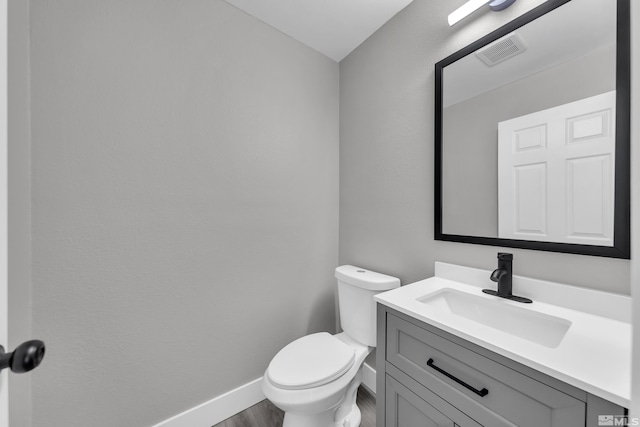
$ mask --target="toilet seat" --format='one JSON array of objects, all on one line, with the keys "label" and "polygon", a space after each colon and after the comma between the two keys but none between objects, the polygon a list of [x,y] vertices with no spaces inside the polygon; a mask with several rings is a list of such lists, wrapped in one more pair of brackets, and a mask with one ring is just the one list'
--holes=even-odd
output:
[{"label": "toilet seat", "polygon": [[356,350],[327,332],[321,332],[306,336],[294,341],[282,349],[272,360],[267,370],[267,375],[270,381],[277,387],[288,390],[298,390],[316,387],[332,382],[346,373],[354,363]]}]

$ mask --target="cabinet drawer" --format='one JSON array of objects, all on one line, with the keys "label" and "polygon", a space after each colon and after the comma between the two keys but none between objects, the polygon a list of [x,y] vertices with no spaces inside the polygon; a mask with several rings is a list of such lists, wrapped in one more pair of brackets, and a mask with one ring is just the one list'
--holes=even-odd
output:
[{"label": "cabinet drawer", "polygon": [[387,338],[386,357],[387,361],[460,410],[483,425],[494,427],[508,426],[529,427],[585,427],[585,403],[431,332],[390,314],[387,318]]},{"label": "cabinet drawer", "polygon": [[385,403],[386,407],[386,414],[385,427],[482,427],[453,407],[435,396],[428,402],[424,400],[390,375],[386,375],[386,386],[387,390]]}]

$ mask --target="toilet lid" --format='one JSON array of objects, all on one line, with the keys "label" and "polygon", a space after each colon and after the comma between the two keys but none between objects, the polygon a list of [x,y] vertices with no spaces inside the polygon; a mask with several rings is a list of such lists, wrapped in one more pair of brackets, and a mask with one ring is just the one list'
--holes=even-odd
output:
[{"label": "toilet lid", "polygon": [[315,387],[328,383],[345,374],[354,363],[355,350],[340,340],[325,331],[303,337],[289,344],[277,353],[271,362],[266,373],[273,384],[281,388],[288,389],[303,389]]}]

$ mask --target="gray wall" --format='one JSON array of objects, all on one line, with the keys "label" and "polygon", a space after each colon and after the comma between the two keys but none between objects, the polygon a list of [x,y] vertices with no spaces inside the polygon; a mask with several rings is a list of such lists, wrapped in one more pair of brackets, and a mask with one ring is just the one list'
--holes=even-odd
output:
[{"label": "gray wall", "polygon": [[338,64],[220,0],[155,1],[37,0],[31,1],[33,332],[48,344],[48,354],[33,382],[33,425],[69,427],[149,426],[261,376],[271,358],[288,342],[307,333],[334,329],[334,279],[338,242]]},{"label": "gray wall", "polygon": [[[30,149],[29,46],[29,2],[22,0],[8,0],[8,207],[8,296],[10,303],[8,309],[8,343],[0,343],[12,350],[21,343],[33,338],[31,331],[31,218],[30,165]],[[31,425],[31,377],[40,375],[40,371],[35,371],[27,375],[9,375],[10,400],[9,405],[9,422],[11,427],[27,427]]]},{"label": "gray wall", "polygon": [[[504,248],[434,241],[433,225],[434,103],[434,64],[543,1],[517,2],[507,10],[496,14],[485,8],[451,29],[447,23],[447,15],[466,0],[415,0],[340,63],[340,263],[350,263],[400,277],[404,284],[432,276],[434,261],[438,260],[487,269],[496,266],[496,252]],[[627,294],[630,292],[629,261],[535,251],[508,249],[514,256],[514,269],[516,274]]]},{"label": "gray wall", "polygon": [[585,55],[450,106],[443,112],[443,233],[490,237],[498,237],[498,149],[497,126],[499,122],[607,92],[615,90],[615,65],[616,53],[614,45],[592,51]]}]

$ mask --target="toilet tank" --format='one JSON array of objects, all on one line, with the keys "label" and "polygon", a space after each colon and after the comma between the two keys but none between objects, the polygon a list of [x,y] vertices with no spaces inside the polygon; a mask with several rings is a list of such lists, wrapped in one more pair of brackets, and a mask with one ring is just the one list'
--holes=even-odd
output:
[{"label": "toilet tank", "polygon": [[335,274],[338,284],[338,294],[340,318],[340,323],[344,332],[357,341],[371,347],[376,347],[376,304],[373,298],[374,295],[400,286],[400,280],[397,278],[350,265],[336,267]]}]

